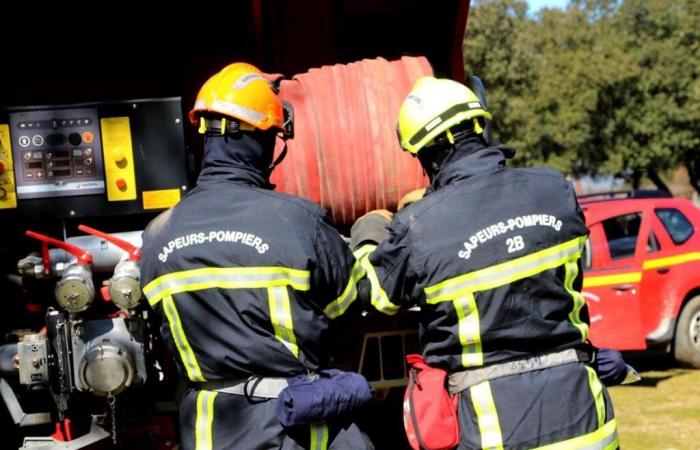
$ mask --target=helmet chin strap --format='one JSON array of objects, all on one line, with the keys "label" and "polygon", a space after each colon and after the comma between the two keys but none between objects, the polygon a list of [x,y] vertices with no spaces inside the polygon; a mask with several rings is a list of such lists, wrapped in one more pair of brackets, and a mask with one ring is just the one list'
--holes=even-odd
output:
[{"label": "helmet chin strap", "polygon": [[460,129],[459,131],[451,129],[445,130],[444,134],[436,138],[436,143],[435,148],[427,148],[421,151],[426,152],[422,158],[420,151],[418,157],[426,173],[431,181],[443,168],[446,162],[456,150],[457,143],[471,136],[475,135],[479,137],[484,146],[488,146],[483,130],[477,119],[474,119],[472,123],[473,128]]},{"label": "helmet chin strap", "polygon": [[420,153],[417,156],[423,168],[431,182],[443,167],[444,163],[455,150],[454,144],[448,144],[450,145],[441,146],[431,149],[427,149],[428,151],[424,153],[425,149]]},{"label": "helmet chin strap", "polygon": [[279,134],[275,135],[283,140],[283,149],[274,161],[269,165],[268,170],[268,175],[271,174],[275,167],[281,163],[285,158],[287,154],[288,149],[287,140],[286,136],[282,133],[277,133]]},{"label": "helmet chin strap", "polygon": [[270,165],[268,169],[268,175],[271,174],[275,167],[281,163],[286,158],[288,147],[287,140],[294,137],[294,109],[290,102],[282,101],[283,111],[283,130],[275,136],[282,139],[284,144],[282,150],[278,156]]}]

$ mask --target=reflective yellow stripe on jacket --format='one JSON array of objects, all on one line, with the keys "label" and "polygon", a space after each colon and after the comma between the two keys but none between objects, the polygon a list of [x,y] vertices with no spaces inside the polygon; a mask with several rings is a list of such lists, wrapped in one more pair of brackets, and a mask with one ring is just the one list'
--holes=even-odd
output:
[{"label": "reflective yellow stripe on jacket", "polygon": [[[270,317],[276,337],[294,356],[298,358],[299,352],[294,332],[288,286],[300,291],[310,290],[310,271],[280,267],[232,267],[230,268],[202,268],[171,273],[160,277],[147,284],[144,289],[144,293],[153,307],[162,302],[163,310],[170,327],[171,334],[189,379],[196,382],[206,381],[182,325],[173,296],[182,293],[216,288],[223,289],[267,289]],[[344,311],[354,299],[348,300],[341,296],[337,309]]]},{"label": "reflective yellow stripe on jacket", "polygon": [[369,244],[361,247],[353,252],[356,258],[364,269],[371,286],[371,304],[379,311],[389,315],[393,315],[398,311],[400,307],[391,302],[382,287],[376,271],[369,260],[369,255],[378,246]]},{"label": "reflective yellow stripe on jacket", "polygon": [[350,278],[344,290],[338,298],[328,304],[324,309],[324,314],[331,319],[335,319],[344,313],[357,298],[357,284],[365,275],[365,270],[361,265],[359,261],[356,261],[351,271]]},{"label": "reflective yellow stripe on jacket", "polygon": [[461,344],[463,348],[462,363],[463,367],[483,366],[483,358],[481,343],[479,312],[473,295],[477,292],[493,289],[565,265],[566,271],[565,287],[572,296],[573,307],[569,317],[573,324],[581,331],[583,342],[588,336],[588,326],[579,318],[579,313],[584,304],[582,296],[572,288],[578,271],[576,262],[580,257],[587,236],[581,236],[543,250],[489,267],[455,277],[425,288],[426,302],[432,304],[448,301],[453,302],[458,316],[458,331]]},{"label": "reflective yellow stripe on jacket", "polygon": [[268,288],[278,286],[289,286],[299,291],[306,291],[310,289],[310,273],[305,270],[293,269],[282,267],[225,267],[223,268],[204,268],[175,272],[160,277],[147,284],[143,290],[151,305],[154,306],[166,296],[180,293],[214,288],[227,289],[245,289]]},{"label": "reflective yellow stripe on jacket", "polygon": [[206,381],[201,371],[200,367],[187,339],[174,302],[171,296],[166,296],[163,301],[163,310],[170,327],[171,336],[181,357],[183,365],[186,371],[188,378],[192,381],[199,382]]}]

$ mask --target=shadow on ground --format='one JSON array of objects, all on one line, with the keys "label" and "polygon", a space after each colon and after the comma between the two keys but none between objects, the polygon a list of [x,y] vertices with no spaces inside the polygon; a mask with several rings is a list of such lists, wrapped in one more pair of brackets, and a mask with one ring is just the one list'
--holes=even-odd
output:
[{"label": "shadow on ground", "polygon": [[637,370],[643,378],[636,383],[620,386],[624,388],[629,386],[640,387],[648,387],[655,388],[662,382],[671,378],[688,373],[696,369],[689,368],[680,366],[670,355],[661,353],[624,353],[623,355],[626,362]]}]

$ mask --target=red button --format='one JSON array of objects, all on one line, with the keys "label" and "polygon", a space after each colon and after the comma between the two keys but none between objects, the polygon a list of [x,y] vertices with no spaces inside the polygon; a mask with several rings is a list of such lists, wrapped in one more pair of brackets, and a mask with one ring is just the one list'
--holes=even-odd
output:
[{"label": "red button", "polygon": [[94,139],[94,137],[93,133],[89,131],[85,131],[82,135],[82,140],[87,143],[91,143]]},{"label": "red button", "polygon": [[1,161],[0,163],[0,174],[5,172],[5,167],[3,163]]},{"label": "red button", "polygon": [[118,189],[122,191],[126,190],[127,186],[127,185],[126,181],[122,178],[116,180],[116,185]]}]

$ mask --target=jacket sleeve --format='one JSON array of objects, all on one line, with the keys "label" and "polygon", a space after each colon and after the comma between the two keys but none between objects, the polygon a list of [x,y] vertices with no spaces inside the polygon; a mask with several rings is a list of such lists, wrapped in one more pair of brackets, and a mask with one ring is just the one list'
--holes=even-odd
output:
[{"label": "jacket sleeve", "polygon": [[409,264],[410,250],[408,245],[407,228],[404,224],[394,219],[388,227],[390,235],[388,239],[378,244],[365,244],[356,249],[354,253],[366,273],[366,279],[362,280],[358,289],[363,303],[370,303],[373,308],[382,313],[391,315],[396,313],[402,306],[409,306],[411,302],[411,295],[416,283],[416,273]]},{"label": "jacket sleeve", "polygon": [[[157,273],[155,261],[156,252],[152,244],[152,238],[151,223],[145,229],[142,235],[142,255],[138,263],[140,270],[140,282],[142,291],[146,294],[148,285],[158,277]],[[151,306],[157,312],[158,308]],[[146,295],[146,300],[148,303],[148,298]]]},{"label": "jacket sleeve", "polygon": [[[575,191],[574,186],[571,182],[566,181],[566,194],[569,198],[571,206],[575,212],[574,216],[578,219],[575,225],[575,233],[582,236],[584,235],[588,236],[590,231],[586,224],[583,211],[579,204]],[[585,261],[581,256],[577,261],[577,273],[575,278],[572,283],[573,291],[580,293],[583,288],[583,278]],[[578,312],[580,320],[587,325],[590,326],[590,316],[587,302],[583,302],[583,304]],[[587,336],[587,333],[584,337],[584,340]]]},{"label": "jacket sleeve", "polygon": [[325,315],[331,319],[338,318],[348,311],[357,298],[357,283],[364,275],[364,270],[356,260],[347,244],[330,222],[328,215],[324,212],[322,217],[318,224],[314,244],[316,256],[316,263],[312,271],[312,283],[313,295],[318,299]]}]

